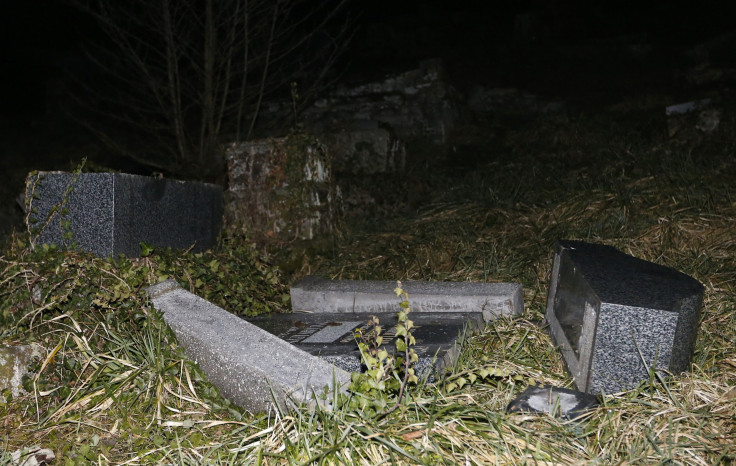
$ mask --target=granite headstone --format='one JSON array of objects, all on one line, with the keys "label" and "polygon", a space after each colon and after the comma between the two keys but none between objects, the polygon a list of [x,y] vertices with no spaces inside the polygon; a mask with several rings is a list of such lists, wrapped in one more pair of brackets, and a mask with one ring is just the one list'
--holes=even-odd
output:
[{"label": "granite headstone", "polygon": [[55,244],[63,249],[73,247],[105,257],[122,254],[132,257],[141,255],[141,242],[154,246],[203,251],[215,245],[222,221],[222,190],[220,186],[197,182],[187,182],[120,173],[95,173],[39,172],[29,176],[27,183],[26,202],[29,209],[29,228],[36,244]]},{"label": "granite headstone", "polygon": [[547,302],[546,316],[553,339],[561,348],[565,362],[579,390],[590,394],[612,393],[631,389],[650,378],[650,371],[675,374],[688,370],[694,348],[704,289],[698,281],[676,270],[627,255],[610,246],[565,240],[556,244],[551,281]]}]

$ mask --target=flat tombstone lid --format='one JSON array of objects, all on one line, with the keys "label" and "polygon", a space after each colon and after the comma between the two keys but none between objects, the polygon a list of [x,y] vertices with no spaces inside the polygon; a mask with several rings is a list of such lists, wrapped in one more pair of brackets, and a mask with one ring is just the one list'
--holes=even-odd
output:
[{"label": "flat tombstone lid", "polygon": [[[282,314],[245,318],[250,322],[288,342],[314,355],[322,356],[341,355],[359,355],[357,344],[354,335],[355,330],[360,329],[366,334],[370,329],[367,324],[373,314],[378,318],[384,340],[383,346],[390,350],[395,349],[394,341],[397,317],[395,312],[374,314],[364,313],[346,314],[302,313]],[[438,351],[441,353],[452,347],[468,326],[472,330],[477,330],[483,322],[481,313],[427,313],[413,312],[408,317],[414,322],[415,351],[419,357],[433,357]]]}]

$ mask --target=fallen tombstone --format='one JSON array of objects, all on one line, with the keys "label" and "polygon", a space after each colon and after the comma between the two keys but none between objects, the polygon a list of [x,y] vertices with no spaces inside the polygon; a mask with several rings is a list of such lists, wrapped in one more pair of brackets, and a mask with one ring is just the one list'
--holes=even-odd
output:
[{"label": "fallen tombstone", "polygon": [[[359,371],[361,362],[353,332],[357,329],[366,330],[369,316],[377,314],[386,330],[383,335],[387,346],[395,336],[395,323],[399,302],[393,291],[396,282],[331,281],[316,277],[309,277],[292,286],[292,298],[302,307],[321,306],[313,312],[274,315],[252,318],[246,321],[182,289],[177,283],[170,280],[149,288],[148,292],[155,307],[163,312],[164,320],[174,332],[190,358],[197,362],[212,382],[224,396],[239,405],[254,411],[263,411],[273,404],[273,393],[278,401],[308,402],[317,401],[313,394],[345,389],[350,380],[350,371]],[[403,287],[410,295],[412,310],[410,317],[415,323],[416,352],[420,359],[416,373],[427,377],[454,364],[458,356],[464,331],[478,329],[485,321],[503,315],[520,314],[523,308],[521,284],[407,282]],[[334,305],[345,301],[346,296],[355,303],[351,309],[361,312],[332,312]],[[308,297],[330,290],[316,301]]]},{"label": "fallen tombstone", "polygon": [[[396,336],[397,312],[371,313],[293,313],[254,317],[246,319],[283,340],[348,372],[360,372],[362,361],[354,333],[357,330],[365,334],[370,330],[368,323],[372,315],[378,317],[382,329],[383,347],[391,353],[395,353],[394,341]],[[416,312],[412,311],[409,317],[414,322],[415,352],[419,358],[414,367],[417,375],[421,378],[428,378],[431,382],[437,374],[441,374],[454,365],[459,355],[462,341],[467,332],[480,330],[483,323],[482,314],[477,312],[472,313],[458,312],[438,313]]]},{"label": "fallen tombstone", "polygon": [[196,182],[187,182],[120,173],[93,173],[37,172],[27,178],[25,199],[28,215],[28,226],[34,245],[54,244],[63,249],[77,248],[104,257],[123,255],[134,257],[141,255],[141,242],[161,248],[190,249],[199,252],[210,248],[216,243],[222,220],[222,188],[216,185]]},{"label": "fallen tombstone", "polygon": [[650,378],[650,371],[675,374],[688,370],[694,348],[704,289],[698,281],[676,270],[629,256],[610,246],[563,240],[556,245],[546,312],[546,317],[554,343],[561,347],[563,358],[577,388],[581,391],[594,394],[619,392],[633,388]]},{"label": "fallen tombstone", "polygon": [[599,405],[597,397],[591,394],[563,388],[548,386],[533,386],[526,389],[507,406],[507,412],[512,413],[518,412],[527,413],[544,413],[567,420],[579,419]]},{"label": "fallen tombstone", "polygon": [[[328,280],[318,276],[308,276],[291,286],[292,314],[263,316],[247,320],[284,340],[349,372],[361,370],[361,358],[354,335],[355,330],[367,331],[367,323],[372,315],[378,317],[383,329],[384,347],[392,351],[400,302],[393,291],[397,282],[357,280]],[[415,368],[418,375],[433,380],[435,375],[454,365],[459,355],[461,343],[467,331],[477,331],[484,323],[501,316],[519,315],[523,310],[522,285],[513,283],[432,282],[403,282],[403,288],[408,292],[411,311],[410,318],[415,324],[416,353],[419,359]]]},{"label": "fallen tombstone", "polygon": [[[403,283],[403,288],[409,295],[412,312],[442,313],[455,312],[480,312],[486,322],[500,316],[520,315],[523,311],[523,296],[521,284],[515,283],[434,282],[407,281]],[[335,313],[371,313],[394,312],[398,309],[398,300],[393,291],[397,283],[388,281],[348,280],[328,280],[319,276],[309,276],[294,284],[291,288],[292,309],[296,312]]]},{"label": "fallen tombstone", "polygon": [[175,281],[169,280],[148,288],[148,293],[156,309],[162,311],[165,322],[175,333],[180,344],[185,348],[187,356],[197,363],[224,397],[242,407],[255,412],[267,411],[277,403],[282,409],[293,404],[319,402],[322,393],[345,390],[350,378],[348,373],[317,357],[310,354],[195,295],[184,290]]}]

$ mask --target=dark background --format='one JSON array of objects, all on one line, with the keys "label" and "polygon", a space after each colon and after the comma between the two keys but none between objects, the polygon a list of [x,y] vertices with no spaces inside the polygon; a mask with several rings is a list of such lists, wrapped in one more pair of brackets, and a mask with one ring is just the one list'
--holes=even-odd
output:
[{"label": "dark background", "polygon": [[[410,69],[421,59],[442,57],[455,80],[503,86],[509,85],[561,92],[591,78],[609,80],[608,74],[617,67],[616,56],[606,55],[612,44],[626,42],[658,48],[650,67],[673,67],[681,65],[678,51],[727,32],[736,18],[731,2],[717,1],[622,0],[612,1],[513,1],[472,1],[352,0],[349,7],[357,32],[338,69],[346,80],[376,79],[388,73]],[[84,53],[84,43],[103,39],[91,19],[62,0],[2,0],[0,10],[0,61],[2,80],[0,114],[3,120],[27,122],[43,118],[52,110],[55,84],[73,74],[93,73]],[[585,46],[601,50],[598,59],[562,65],[550,49],[561,44]],[[716,60],[732,60],[732,49]],[[637,70],[616,70],[620,75]]]},{"label": "dark background", "polygon": [[[414,69],[422,59],[442,58],[451,84],[462,94],[468,94],[474,86],[518,88],[553,101],[565,101],[571,108],[591,111],[616,102],[624,95],[645,95],[649,92],[666,92],[674,103],[700,98],[709,92],[729,91],[731,81],[721,79],[694,89],[681,76],[697,65],[732,70],[736,65],[734,7],[727,1],[618,0],[614,1],[552,0],[522,1],[474,1],[352,0],[347,9],[356,34],[333,72],[333,78],[343,83],[382,79],[385,75]],[[106,39],[90,18],[63,0],[0,0],[0,170],[5,175],[0,191],[0,225],[17,224],[21,214],[12,210],[26,174],[30,170],[73,169],[85,155],[101,166],[134,172],[146,171],[130,161],[121,159],[102,149],[92,135],[83,131],[67,114],[71,98],[65,94],[66,85],[79,77],[94,77],[95,69],[85,56],[85,45]]]}]

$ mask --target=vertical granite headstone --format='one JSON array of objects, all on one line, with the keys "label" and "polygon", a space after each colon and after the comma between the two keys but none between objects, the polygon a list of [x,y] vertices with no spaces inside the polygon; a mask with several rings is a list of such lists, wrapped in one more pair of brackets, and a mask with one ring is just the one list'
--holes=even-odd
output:
[{"label": "vertical granite headstone", "polygon": [[664,371],[675,374],[688,370],[694,348],[704,289],[698,281],[676,270],[629,256],[610,246],[565,240],[557,243],[547,303],[546,316],[553,339],[561,348],[565,362],[579,390],[593,394],[617,392],[633,388],[650,377],[649,370]]},{"label": "vertical granite headstone", "polygon": [[141,241],[153,246],[204,251],[216,243],[222,220],[222,188],[216,185],[196,182],[187,182],[119,173],[96,173],[40,172],[29,176],[27,183],[26,202],[29,209],[29,227],[35,244],[54,244],[63,248],[73,247],[105,257],[122,254],[132,257],[141,255]]}]

